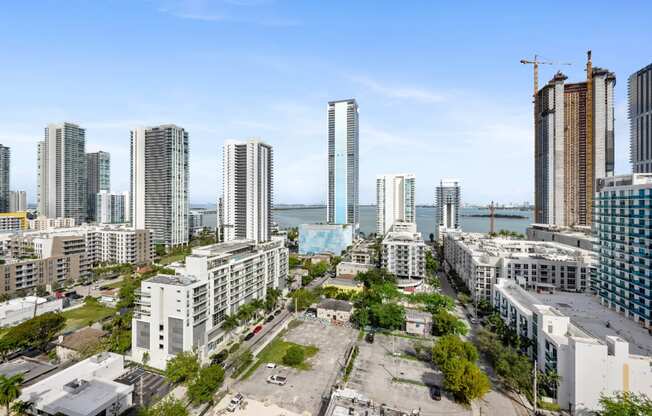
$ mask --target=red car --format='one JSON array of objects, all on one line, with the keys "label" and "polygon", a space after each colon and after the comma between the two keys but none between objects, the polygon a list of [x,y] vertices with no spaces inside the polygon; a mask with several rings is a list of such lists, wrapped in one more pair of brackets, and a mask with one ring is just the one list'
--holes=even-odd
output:
[{"label": "red car", "polygon": [[262,329],[262,325],[259,325],[254,328],[253,333],[255,334],[259,333]]}]

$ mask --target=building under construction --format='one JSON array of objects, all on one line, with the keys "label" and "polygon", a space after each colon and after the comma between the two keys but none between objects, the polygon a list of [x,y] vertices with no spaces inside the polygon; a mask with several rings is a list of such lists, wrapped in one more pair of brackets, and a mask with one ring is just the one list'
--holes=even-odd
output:
[{"label": "building under construction", "polygon": [[587,66],[587,80],[579,83],[566,83],[567,77],[559,71],[549,83],[538,91],[535,98],[535,222],[563,226],[590,225],[592,221],[592,209],[595,179],[613,175],[614,163],[614,123],[613,92],[616,80],[614,74],[602,68],[593,68],[589,51]]}]

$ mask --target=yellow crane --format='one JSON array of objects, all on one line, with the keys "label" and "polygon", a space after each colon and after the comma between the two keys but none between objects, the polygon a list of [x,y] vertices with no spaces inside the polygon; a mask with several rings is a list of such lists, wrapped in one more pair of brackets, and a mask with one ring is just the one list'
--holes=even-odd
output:
[{"label": "yellow crane", "polygon": [[534,90],[533,95],[533,100],[536,95],[538,91],[538,75],[539,65],[572,65],[572,63],[564,62],[561,63],[548,61],[539,60],[539,56],[535,54],[533,60],[522,59],[520,62],[522,64],[528,64],[533,65]]}]

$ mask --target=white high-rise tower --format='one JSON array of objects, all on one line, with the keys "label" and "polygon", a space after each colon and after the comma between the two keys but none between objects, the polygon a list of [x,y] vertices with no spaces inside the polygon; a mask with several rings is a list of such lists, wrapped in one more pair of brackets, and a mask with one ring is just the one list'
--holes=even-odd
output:
[{"label": "white high-rise tower", "polygon": [[392,226],[396,221],[400,221],[414,223],[416,214],[415,199],[415,174],[388,174],[377,177],[377,235],[381,236],[389,232]]},{"label": "white high-rise tower", "polygon": [[271,233],[273,194],[273,150],[271,146],[259,140],[253,139],[245,141],[226,141],[223,148],[223,217],[224,241],[243,239],[254,240],[258,242],[270,241]]},{"label": "white high-rise tower", "polygon": [[448,230],[459,229],[459,223],[460,198],[461,194],[459,179],[442,179],[439,186],[436,189],[436,224],[437,238],[441,241],[444,232]]}]

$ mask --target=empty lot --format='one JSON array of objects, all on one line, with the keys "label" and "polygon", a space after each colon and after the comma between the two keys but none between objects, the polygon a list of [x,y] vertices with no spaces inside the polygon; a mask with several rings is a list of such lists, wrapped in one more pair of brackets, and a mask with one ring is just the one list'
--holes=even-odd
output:
[{"label": "empty lot", "polygon": [[[243,394],[247,397],[263,403],[269,403],[299,414],[306,412],[313,415],[318,414],[321,403],[322,394],[327,393],[343,363],[347,349],[356,338],[357,332],[349,328],[327,325],[317,322],[303,322],[301,325],[288,331],[282,338],[288,341],[303,345],[313,345],[320,349],[316,354],[307,361],[312,366],[310,370],[301,370],[280,366],[275,369],[267,369],[263,363],[248,379],[236,383],[231,389]],[[283,386],[268,384],[265,379],[272,374],[284,375],[288,378],[287,384]]]}]

